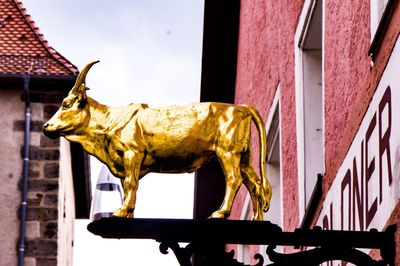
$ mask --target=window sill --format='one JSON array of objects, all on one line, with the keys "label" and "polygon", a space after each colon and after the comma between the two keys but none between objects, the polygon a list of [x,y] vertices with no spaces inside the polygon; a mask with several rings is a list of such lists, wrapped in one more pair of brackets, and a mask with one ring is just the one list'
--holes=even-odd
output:
[{"label": "window sill", "polygon": [[372,61],[374,61],[376,56],[378,53],[390,22],[396,6],[398,4],[399,0],[389,0],[386,6],[383,14],[380,21],[377,29],[373,38],[372,42],[368,51],[368,55],[371,57]]}]

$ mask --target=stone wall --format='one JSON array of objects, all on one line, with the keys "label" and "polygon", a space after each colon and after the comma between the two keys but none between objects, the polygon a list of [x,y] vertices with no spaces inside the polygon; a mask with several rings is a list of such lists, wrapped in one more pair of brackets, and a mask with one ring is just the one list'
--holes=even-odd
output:
[{"label": "stone wall", "polygon": [[[60,149],[60,140],[51,140],[44,136],[41,131],[43,123],[49,119],[57,109],[63,97],[61,93],[41,92],[32,92],[30,97],[31,103],[31,122],[28,189],[26,245],[26,265],[32,266],[49,265],[67,265],[65,256],[61,256],[63,261],[59,261],[60,238],[63,238],[62,253],[68,253],[65,246],[72,250],[72,225],[74,217],[74,205],[73,190],[64,188],[67,179],[72,184],[72,175],[70,170],[63,174],[60,169],[60,160],[68,161],[69,153],[69,145],[63,145],[63,149]],[[0,261],[0,265],[16,265],[17,255],[17,245],[19,233],[19,216],[22,174],[23,141],[24,131],[24,98],[21,90],[3,90],[0,99],[0,107],[3,111],[0,133],[3,137],[0,141],[0,153],[2,158],[0,166],[3,170],[0,177],[7,185],[2,187],[3,192],[1,197],[6,197],[0,202],[7,202],[6,206],[0,206],[1,213],[8,213],[0,218],[0,225],[4,227],[9,226],[8,234],[1,239],[10,239],[0,244],[0,250],[2,254]],[[60,228],[63,224],[62,234],[67,234],[71,236],[66,243],[66,237],[60,236]],[[71,224],[69,230],[65,230],[65,221]],[[64,194],[68,189],[69,195]]]},{"label": "stone wall", "polygon": [[17,265],[17,246],[19,225],[18,210],[20,206],[20,191],[18,187],[22,172],[22,160],[20,154],[20,148],[23,142],[23,131],[14,131],[14,120],[23,120],[24,114],[24,105],[20,98],[21,92],[5,89],[1,91],[0,104],[1,119],[0,122],[0,170],[1,189],[0,198],[0,226],[3,228],[0,231],[0,254],[0,265]]}]

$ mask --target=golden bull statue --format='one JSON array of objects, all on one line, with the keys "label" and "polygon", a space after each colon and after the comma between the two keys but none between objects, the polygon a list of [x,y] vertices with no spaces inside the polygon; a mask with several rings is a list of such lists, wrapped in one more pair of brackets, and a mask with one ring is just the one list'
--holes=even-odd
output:
[{"label": "golden bull statue", "polygon": [[[256,109],[250,106],[219,103],[202,103],[153,108],[145,104],[131,104],[125,107],[109,107],[99,103],[86,95],[85,78],[89,70],[97,61],[87,64],[77,78],[76,83],[62,103],[61,107],[43,127],[44,134],[52,139],[61,136],[70,141],[80,143],[87,152],[93,155],[108,166],[111,172],[122,180],[124,192],[124,204],[112,214],[118,217],[133,217],[138,181],[149,172],[166,173],[176,173],[193,172],[212,159],[218,158],[225,175],[226,187],[224,198],[220,208],[212,214],[209,218],[225,218],[230,215],[232,204],[240,185],[244,183],[250,194],[253,206],[253,220],[262,220],[262,213],[268,210],[272,192],[266,173],[266,133],[262,119]],[[252,165],[251,150],[251,121],[255,122],[260,140],[260,171],[261,179],[257,176]]]}]

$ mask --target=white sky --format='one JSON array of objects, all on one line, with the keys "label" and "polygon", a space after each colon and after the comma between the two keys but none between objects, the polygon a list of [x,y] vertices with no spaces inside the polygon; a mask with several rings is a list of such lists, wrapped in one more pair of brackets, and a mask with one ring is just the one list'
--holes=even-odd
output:
[{"label": "white sky", "polygon": [[[107,105],[125,105],[131,102],[146,103],[158,106],[162,105],[199,102],[200,84],[203,8],[204,0],[121,0],[115,1],[83,0],[23,0],[23,4],[51,46],[68,59],[80,69],[88,62],[99,59],[101,62],[93,67],[87,77],[87,85],[91,88],[88,95]],[[159,252],[157,243],[152,240],[106,240],[88,233],[86,229],[87,220],[78,220],[75,227],[74,258],[74,265],[138,265],[179,265],[173,254],[163,255]],[[192,214],[193,198],[193,175],[148,175],[140,181],[135,217],[147,217],[190,218]],[[92,160],[92,175],[97,176],[102,165],[96,160]]]}]

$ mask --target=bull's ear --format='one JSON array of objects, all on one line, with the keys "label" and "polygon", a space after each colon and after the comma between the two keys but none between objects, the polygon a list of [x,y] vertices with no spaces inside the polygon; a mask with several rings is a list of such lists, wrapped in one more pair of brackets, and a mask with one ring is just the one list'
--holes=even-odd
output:
[{"label": "bull's ear", "polygon": [[87,97],[86,93],[86,89],[87,89],[84,85],[83,83],[82,86],[83,87],[85,88],[83,88],[79,91],[76,94],[77,98],[79,102],[80,103],[84,101],[86,102]]},{"label": "bull's ear", "polygon": [[93,65],[99,62],[99,60],[91,62],[84,67],[80,73],[77,78],[74,86],[69,93],[70,94],[74,94],[78,96],[82,93],[86,96],[86,92],[84,91],[88,88],[85,85],[85,79],[88,72]]},{"label": "bull's ear", "polygon": [[86,90],[89,90],[89,88],[84,85],[86,84],[82,84],[82,86],[83,88],[76,93],[75,96],[79,106],[79,108],[84,108],[87,102],[87,97]]},{"label": "bull's ear", "polygon": [[84,108],[86,106],[87,102],[87,97],[85,92],[84,94],[82,94],[78,95],[78,103],[79,101],[78,107],[80,108]]}]

